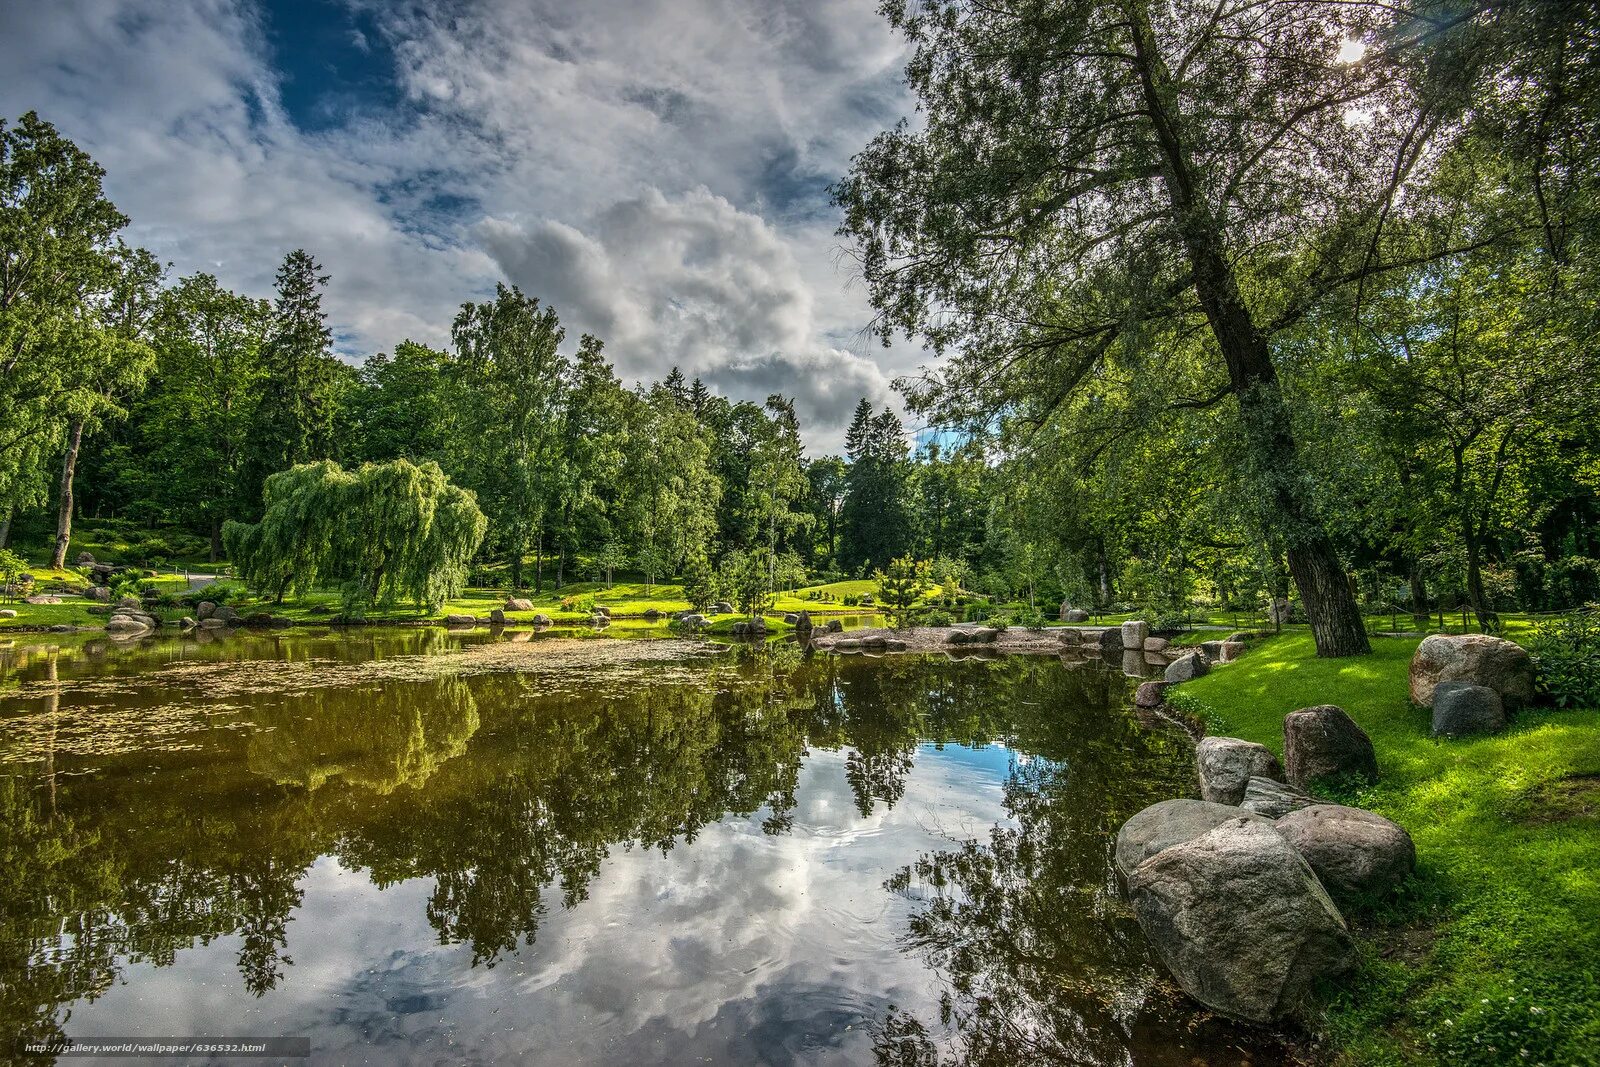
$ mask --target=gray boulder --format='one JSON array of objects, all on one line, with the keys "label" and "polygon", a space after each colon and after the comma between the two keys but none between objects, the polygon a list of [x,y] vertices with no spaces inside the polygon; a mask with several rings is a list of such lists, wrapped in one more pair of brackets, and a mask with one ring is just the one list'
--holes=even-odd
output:
[{"label": "gray boulder", "polygon": [[106,626],[107,633],[113,636],[121,636],[139,634],[150,632],[153,628],[148,617],[125,614],[117,614],[110,617]]},{"label": "gray boulder", "polygon": [[1164,677],[1167,682],[1177,684],[1201,677],[1209,673],[1210,663],[1201,652],[1195,651],[1179,657],[1167,666]]},{"label": "gray boulder", "polygon": [[1143,708],[1153,708],[1161,706],[1164,702],[1164,695],[1168,682],[1152,680],[1142,682],[1135,691],[1134,700],[1135,706]]},{"label": "gray boulder", "polygon": [[814,629],[814,623],[808,611],[803,610],[796,613],[792,624],[797,631],[804,632],[808,632]]},{"label": "gray boulder", "polygon": [[1413,657],[1409,671],[1410,696],[1413,702],[1424,707],[1432,707],[1434,689],[1440,682],[1461,681],[1490,688],[1499,694],[1505,707],[1515,709],[1534,697],[1534,666],[1529,652],[1513,642],[1484,634],[1453,635],[1435,634],[1423,639]]},{"label": "gray boulder", "polygon": [[219,619],[228,624],[234,624],[239,620],[239,616],[236,610],[226,605],[217,605],[213,610],[211,618]]},{"label": "gray boulder", "polygon": [[1208,832],[1162,850],[1133,871],[1128,881],[1132,907],[1145,935],[1184,991],[1216,1012],[1250,1022],[1269,1023],[1298,1012],[1318,980],[1346,971],[1354,960],[1354,948],[1342,915],[1308,863],[1268,821],[1252,815],[1236,816]]},{"label": "gray boulder", "polygon": [[708,621],[705,615],[697,613],[690,613],[682,616],[678,619],[679,624],[686,628],[696,628],[708,625]]},{"label": "gray boulder", "polygon": [[711,606],[711,614],[732,614],[735,609],[729,602],[721,601]]},{"label": "gray boulder", "polygon": [[656,621],[660,619],[662,613],[657,609],[652,607],[645,610],[643,617],[648,621]]},{"label": "gray boulder", "polygon": [[1204,800],[1219,804],[1238,805],[1243,801],[1247,787],[1252,777],[1277,778],[1284,774],[1276,755],[1263,745],[1231,737],[1205,737],[1196,745],[1196,763],[1201,793]]},{"label": "gray boulder", "polygon": [[509,597],[505,603],[502,610],[507,611],[530,611],[534,609],[531,600],[523,598]]},{"label": "gray boulder", "polygon": [[1170,643],[1167,638],[1151,636],[1145,639],[1143,647],[1146,652],[1160,652],[1164,651],[1168,648]]},{"label": "gray boulder", "polygon": [[136,597],[130,596],[124,596],[118,600],[114,606],[119,611],[134,610],[138,610],[142,608],[142,601]]},{"label": "gray boulder", "polygon": [[839,633],[843,632],[843,624],[841,620],[837,619],[830,619],[827,623],[826,628],[826,632],[831,633]]},{"label": "gray boulder", "polygon": [[1269,605],[1267,613],[1269,622],[1278,625],[1286,624],[1293,621],[1295,613],[1292,603],[1286,599],[1279,598],[1272,601]]},{"label": "gray boulder", "polygon": [[0,609],[0,618],[14,618],[18,617],[18,612],[14,609],[5,608],[7,609]]},{"label": "gray boulder", "polygon": [[1432,701],[1432,736],[1459,736],[1483,733],[1495,733],[1504,728],[1506,720],[1503,701],[1495,689],[1462,681],[1446,681],[1435,685]]},{"label": "gray boulder", "polygon": [[596,605],[592,613],[605,616],[609,618],[611,612],[609,607],[604,605]]},{"label": "gray boulder", "polygon": [[475,616],[468,614],[447,614],[444,620],[447,626],[454,627],[471,627],[476,625],[477,621]]},{"label": "gray boulder", "polygon": [[489,616],[489,623],[494,626],[502,626],[506,623],[505,611],[500,608],[490,609]]},{"label": "gray boulder", "polygon": [[1120,627],[1110,627],[1100,632],[1096,640],[1102,657],[1108,659],[1114,656],[1120,657],[1123,650],[1122,633]]},{"label": "gray boulder", "polygon": [[1289,783],[1301,789],[1310,789],[1316,780],[1336,776],[1377,777],[1379,773],[1374,749],[1369,737],[1342,709],[1332,704],[1293,711],[1284,720],[1284,759]]},{"label": "gray boulder", "polygon": [[1415,845],[1407,832],[1394,822],[1366,810],[1334,804],[1316,804],[1285,815],[1275,822],[1276,830],[1303,855],[1330,894],[1339,901],[1388,894],[1413,873],[1416,860]]},{"label": "gray boulder", "polygon": [[211,618],[215,612],[218,605],[214,602],[210,601],[202,601],[197,605],[196,612],[196,617],[201,621]]},{"label": "gray boulder", "polygon": [[790,612],[784,614],[783,619],[784,623],[791,626],[798,622],[798,613]]},{"label": "gray boulder", "polygon": [[1125,650],[1138,650],[1143,649],[1149,634],[1149,624],[1143,620],[1130,620],[1122,623],[1120,628],[1122,644]]},{"label": "gray boulder", "polygon": [[546,614],[540,613],[535,615],[531,621],[534,626],[548,626],[552,625],[552,619]]},{"label": "gray boulder", "polygon": [[103,586],[90,586],[85,592],[85,597],[89,600],[104,604],[110,603],[110,588]]},{"label": "gray boulder", "polygon": [[1317,801],[1305,793],[1281,781],[1265,777],[1252,777],[1248,781],[1240,808],[1271,819],[1277,819],[1294,811],[1315,805]]},{"label": "gray boulder", "polygon": [[1163,801],[1147,807],[1130,818],[1119,831],[1115,842],[1114,861],[1117,871],[1126,879],[1145,861],[1166,849],[1204,834],[1231,820],[1255,817],[1241,814],[1238,808],[1194,799],[1181,798]]},{"label": "gray boulder", "polygon": [[1073,623],[1084,623],[1089,621],[1090,615],[1086,610],[1078,608],[1069,608],[1063,610],[1061,617],[1062,621]]}]

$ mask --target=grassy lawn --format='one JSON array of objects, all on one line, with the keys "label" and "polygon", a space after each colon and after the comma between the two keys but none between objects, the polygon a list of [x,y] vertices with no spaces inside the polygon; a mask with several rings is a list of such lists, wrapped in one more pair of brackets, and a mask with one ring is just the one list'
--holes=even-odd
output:
[{"label": "grassy lawn", "polygon": [[1535,1063],[1571,1065],[1600,1063],[1600,710],[1527,709],[1499,736],[1433,741],[1428,713],[1408,702],[1407,669],[1418,639],[1376,638],[1372,657],[1319,661],[1308,634],[1292,632],[1254,645],[1238,662],[1182,687],[1179,697],[1209,719],[1211,732],[1247,738],[1282,751],[1282,718],[1293,709],[1327,702],[1342,706],[1373,738],[1383,776],[1379,783],[1344,799],[1382,813],[1408,829],[1417,844],[1420,872],[1403,899],[1348,916],[1364,937],[1359,972],[1331,993],[1325,1028],[1345,1062],[1357,1064],[1451,1063],[1472,1064]]}]

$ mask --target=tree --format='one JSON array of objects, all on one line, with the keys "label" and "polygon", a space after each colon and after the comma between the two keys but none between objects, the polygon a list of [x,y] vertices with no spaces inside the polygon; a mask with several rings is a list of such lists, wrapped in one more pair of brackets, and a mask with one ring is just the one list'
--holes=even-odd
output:
[{"label": "tree", "polygon": [[587,333],[582,337],[564,394],[554,508],[555,540],[559,551],[557,585],[564,580],[566,560],[584,544],[603,544],[625,557],[625,548],[616,528],[621,495],[619,486],[626,429],[627,397],[612,369],[602,356],[603,343]]},{"label": "tree", "polygon": [[711,565],[703,551],[691,551],[685,564],[683,574],[683,595],[695,611],[704,613],[722,594],[722,584],[719,575]]},{"label": "tree", "polygon": [[118,401],[141,383],[151,358],[139,335],[160,268],[149,254],[128,246],[117,237],[128,221],[102,193],[103,170],[84,152],[31,110],[10,127],[0,121],[0,413],[0,527],[7,527],[14,508],[42,502],[46,494],[45,464],[62,455],[55,560],[63,560],[70,535],[73,480],[84,431],[106,416],[120,412]]},{"label": "tree", "polygon": [[253,503],[244,497],[246,456],[242,434],[251,424],[263,373],[261,358],[270,311],[267,304],[224,290],[210,274],[190,275],[164,294],[152,327],[152,345],[157,358],[151,386],[134,409],[144,463],[145,494],[163,517],[193,521],[210,532],[212,562],[220,556],[222,523],[242,517]]},{"label": "tree", "polygon": [[[770,566],[776,568],[781,540],[808,525],[811,517],[793,506],[802,499],[809,484],[806,478],[798,420],[792,401],[774,393],[767,398],[766,407],[771,416],[752,450],[746,499],[756,535],[766,549]],[[777,578],[775,570],[769,574],[769,582],[776,588]]]},{"label": "tree", "polygon": [[842,458],[835,456],[826,456],[808,463],[806,472],[810,487],[809,505],[812,512],[814,530],[825,531],[825,538],[819,563],[831,569],[836,563],[839,543],[838,533],[840,516],[847,484],[847,468]]},{"label": "tree", "polygon": [[485,534],[486,522],[471,493],[452,484],[433,461],[415,465],[406,460],[364,465],[352,473],[325,459],[270,476],[264,488],[264,514],[257,524],[229,522],[223,533],[238,574],[252,587],[273,593],[280,601],[287,592],[300,595],[325,585],[339,583],[347,613],[359,616],[375,606],[388,606],[402,598],[433,612],[463,589],[467,566]]},{"label": "tree", "polygon": [[634,559],[652,585],[656,577],[676,569],[694,551],[706,551],[716,529],[716,510],[722,486],[710,467],[710,450],[706,434],[693,417],[659,386],[647,394],[635,395],[630,406],[627,443],[621,478],[624,495],[622,528],[633,547]]},{"label": "tree", "polygon": [[367,360],[359,374],[361,388],[354,399],[359,455],[369,461],[434,459],[444,464],[450,454],[455,409],[455,368],[449,354],[407,339],[396,346],[392,356],[380,353]]},{"label": "tree", "polygon": [[[1398,195],[1448,119],[1447,85],[1425,98],[1405,75],[1429,23],[1392,22],[1386,5],[1296,2],[1228,7],[1060,0],[1001,6],[947,0],[926,4],[889,3],[885,12],[915,49],[907,72],[927,121],[924,128],[897,127],[872,141],[836,190],[886,339],[898,329],[958,356],[911,390],[911,403],[947,422],[981,424],[1006,407],[1047,423],[1066,399],[1103,370],[1159,375],[1164,344],[1207,330],[1220,380],[1184,404],[1234,404],[1244,431],[1232,477],[1248,487],[1261,533],[1283,542],[1322,656],[1365,653],[1369,647],[1357,606],[1310,490],[1273,353],[1274,338],[1332,291],[1395,265],[1374,256],[1374,241],[1398,209]],[[1339,59],[1348,40],[1382,43],[1357,63]]]},{"label": "tree", "polygon": [[768,550],[759,548],[732,552],[724,561],[722,569],[722,585],[737,610],[753,619],[763,614],[771,602],[773,587],[771,583],[771,565]]},{"label": "tree", "polygon": [[872,561],[887,561],[905,553],[911,544],[911,526],[907,487],[908,452],[900,419],[889,409],[874,416],[871,403],[864,398],[859,403],[846,436],[846,448],[850,463],[840,517],[842,529],[841,560],[848,569],[855,570]]},{"label": "tree", "polygon": [[903,627],[909,620],[911,611],[919,599],[929,586],[929,564],[925,561],[917,561],[907,555],[892,560],[887,569],[874,572],[879,589],[878,600],[887,607],[897,627]]},{"label": "tree", "polygon": [[521,589],[523,560],[532,548],[536,554],[535,588],[541,590],[544,536],[559,484],[561,414],[569,363],[558,349],[565,335],[555,310],[513,288],[498,284],[494,301],[464,304],[452,325],[461,382],[461,399],[471,418],[460,425],[469,442],[464,458],[453,466],[460,481],[476,490],[493,523],[496,537],[510,556],[513,586]]},{"label": "tree", "polygon": [[331,349],[332,336],[321,303],[321,289],[329,280],[311,254],[301,248],[287,254],[276,275],[276,291],[267,339],[261,351],[262,385],[249,438],[252,465],[247,492],[253,498],[267,475],[332,455],[340,376]]}]

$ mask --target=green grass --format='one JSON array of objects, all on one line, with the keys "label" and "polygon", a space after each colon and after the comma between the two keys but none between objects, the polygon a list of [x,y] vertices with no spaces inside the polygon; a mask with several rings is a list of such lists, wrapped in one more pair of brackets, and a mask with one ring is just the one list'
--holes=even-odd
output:
[{"label": "green grass", "polygon": [[[1308,634],[1292,633],[1262,641],[1233,664],[1184,686],[1177,694],[1208,719],[1212,731],[1262,742],[1282,754],[1282,717],[1299,706],[1338,703],[1370,734],[1379,757],[1382,780],[1346,799],[1392,818],[1411,832],[1419,853],[1419,873],[1403,897],[1348,916],[1363,936],[1360,969],[1331,994],[1324,1026],[1344,1063],[1600,1064],[1600,790],[1575,776],[1600,775],[1600,710],[1527,709],[1515,716],[1511,728],[1498,736],[1436,741],[1429,736],[1429,713],[1408,703],[1407,668],[1418,639],[1378,638],[1371,657],[1319,661]],[[1550,800],[1576,788],[1589,790],[1561,803]]]}]

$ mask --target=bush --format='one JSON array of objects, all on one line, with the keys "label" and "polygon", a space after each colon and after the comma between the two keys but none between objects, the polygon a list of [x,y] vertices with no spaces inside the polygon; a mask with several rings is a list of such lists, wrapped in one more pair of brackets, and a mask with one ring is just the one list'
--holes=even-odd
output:
[{"label": "bush", "polygon": [[1528,646],[1537,663],[1539,685],[1559,707],[1600,707],[1600,617],[1588,610],[1547,620],[1534,627]]},{"label": "bush", "polygon": [[924,616],[923,623],[931,627],[948,627],[952,625],[954,620],[950,614],[942,610],[931,610]]}]

